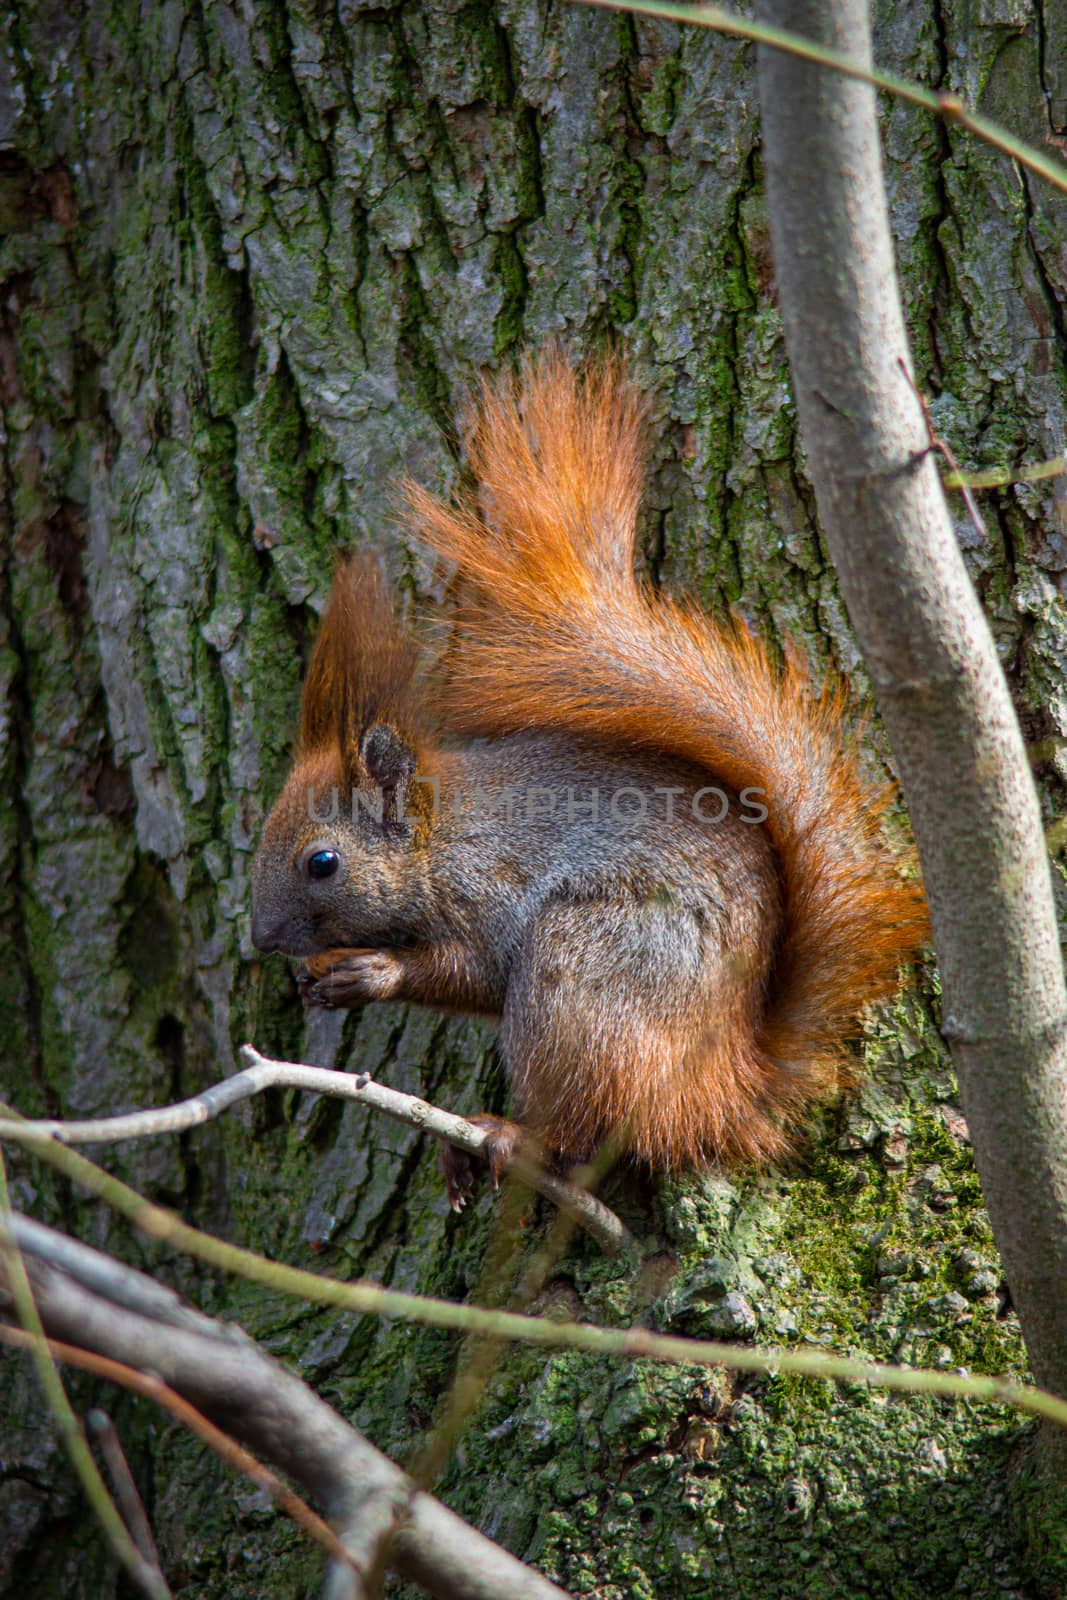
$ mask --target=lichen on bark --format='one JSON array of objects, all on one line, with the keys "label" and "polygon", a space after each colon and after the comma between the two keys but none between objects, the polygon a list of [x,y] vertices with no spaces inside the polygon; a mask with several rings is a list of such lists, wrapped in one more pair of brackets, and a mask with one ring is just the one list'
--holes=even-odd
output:
[{"label": "lichen on bark", "polygon": [[[287,767],[305,653],[339,545],[383,547],[407,604],[436,605],[442,577],[397,531],[395,481],[406,473],[440,490],[456,483],[462,400],[481,372],[558,335],[582,352],[617,337],[654,393],[652,453],[642,528],[650,577],[800,641],[816,668],[834,661],[865,687],[799,455],[767,238],[751,50],[700,31],[544,3],[126,4],[9,8],[0,66],[0,396],[3,406],[0,715],[0,1091],[24,1111],[84,1115],[169,1100],[230,1070],[241,1038],[296,1058],[359,1066],[463,1111],[507,1104],[488,1029],[390,1009],[305,1019],[281,964],[257,961],[249,941],[249,867],[260,825]],[[1004,1507],[1024,1430],[1008,1413],[846,1389],[511,1350],[440,1489],[449,1504],[581,1596],[1023,1596],[1038,1584]],[[1020,1371],[1018,1328],[998,1311],[998,1268],[940,1040],[933,973],[924,990],[871,1024],[869,1089],[823,1116],[792,1167],[779,1174],[615,1179],[610,1196],[645,1243],[642,1271],[628,1276],[576,1241],[542,1294],[545,1311],[763,1341],[804,1340],[910,1362]],[[1065,203],[960,133],[888,104],[883,123],[893,223],[918,370],[939,427],[965,466],[986,467],[1063,451]],[[278,1095],[178,1142],[117,1147],[106,1163],[194,1220],[294,1262],[461,1298],[477,1285],[495,1203],[487,1191],[461,1220],[447,1212],[431,1155],[413,1133],[328,1103]],[[161,1255],[16,1155],[18,1199],[161,1272],[209,1310],[238,1317],[398,1459],[409,1459],[438,1410],[458,1353],[452,1335],[297,1308]],[[254,1494],[136,1404],[108,1398],[132,1453],[177,1594],[286,1597],[313,1592],[319,1558]],[[1063,479],[985,496],[985,537],[958,511],[958,529],[1032,743],[1066,732]],[[879,8],[876,54],[887,66],[959,92],[1039,143],[1062,138],[1055,7],[933,5]],[[119,1590],[19,1363],[1,1371],[5,1473],[0,1481],[0,1595],[104,1596]],[[1055,746],[1038,770],[1049,820],[1062,811],[1066,758]]]}]

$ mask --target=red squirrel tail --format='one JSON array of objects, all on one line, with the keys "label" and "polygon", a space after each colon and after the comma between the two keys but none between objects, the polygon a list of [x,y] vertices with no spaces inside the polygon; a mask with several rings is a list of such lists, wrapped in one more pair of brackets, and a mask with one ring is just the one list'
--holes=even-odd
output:
[{"label": "red squirrel tail", "polygon": [[857,1033],[862,1008],[897,992],[900,964],[912,958],[929,934],[921,885],[903,877],[879,825],[893,790],[870,785],[846,724],[847,686],[833,675],[816,692],[795,649],[779,668],[761,643],[736,624],[724,624],[637,586],[633,571],[636,516],[643,472],[646,409],[619,358],[609,357],[578,372],[558,349],[522,367],[519,377],[486,385],[468,437],[469,463],[479,484],[478,501],[456,510],[411,485],[407,496],[419,537],[457,566],[465,598],[445,692],[445,710],[453,725],[472,735],[494,736],[532,727],[554,727],[651,749],[696,763],[737,792],[759,791],[784,890],[784,920],[756,1045],[784,1094],[786,1119],[848,1075],[844,1041]]}]

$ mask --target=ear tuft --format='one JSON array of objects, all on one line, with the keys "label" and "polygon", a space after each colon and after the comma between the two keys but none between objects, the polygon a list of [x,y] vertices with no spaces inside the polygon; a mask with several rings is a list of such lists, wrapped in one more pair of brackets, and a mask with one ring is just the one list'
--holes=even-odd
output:
[{"label": "ear tuft", "polygon": [[317,632],[303,690],[300,749],[304,757],[329,748],[344,753],[359,749],[365,731],[380,721],[402,729],[413,745],[417,740],[421,722],[417,684],[419,653],[414,635],[396,618],[392,593],[376,558],[366,551],[338,561],[328,602]]}]

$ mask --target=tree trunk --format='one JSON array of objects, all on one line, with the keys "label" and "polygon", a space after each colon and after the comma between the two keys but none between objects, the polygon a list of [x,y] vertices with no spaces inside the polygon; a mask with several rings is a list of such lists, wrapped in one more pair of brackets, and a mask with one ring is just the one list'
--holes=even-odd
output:
[{"label": "tree trunk", "polygon": [[[439,578],[395,533],[392,482],[406,472],[435,488],[455,481],[454,433],[465,389],[482,369],[559,333],[583,351],[614,332],[656,392],[656,440],[646,499],[645,546],[651,577],[743,615],[866,683],[819,536],[796,430],[763,212],[753,51],[709,34],[556,5],[441,6],[95,4],[14,11],[0,67],[0,336],[4,557],[1,585],[0,1091],[24,1112],[84,1116],[174,1099],[231,1070],[242,1038],[287,1057],[360,1067],[461,1111],[505,1107],[488,1029],[389,1008],[304,1018],[284,963],[252,959],[247,876],[259,825],[287,770],[303,659],[338,544],[382,545],[409,601],[440,599]],[[1009,1415],[858,1391],[511,1351],[439,1490],[448,1504],[578,1595],[691,1597],[1029,1595],[1026,1548],[1002,1511],[1022,1430]],[[997,1371],[1023,1362],[1015,1319],[998,1315],[998,1270],[930,988],[871,1025],[869,1088],[826,1115],[791,1173],[615,1181],[611,1197],[649,1249],[637,1279],[577,1240],[543,1297],[587,1318],[765,1340],[803,1339],[895,1359]],[[966,466],[999,466],[1064,450],[1067,204],[961,133],[896,104],[883,109],[887,179],[912,345],[937,424]],[[195,1221],[284,1259],[456,1298],[474,1292],[496,1202],[488,1191],[461,1219],[447,1212],[432,1153],[413,1134],[338,1105],[282,1096],[189,1137],[103,1152],[107,1165]],[[456,1359],[452,1336],[302,1310],[164,1257],[20,1156],[10,1161],[20,1204],[159,1271],[208,1310],[239,1319],[397,1460],[409,1460],[438,1408]],[[80,1383],[74,1394],[113,1409],[146,1497],[175,1594],[279,1599],[315,1593],[320,1559],[255,1495],[144,1407]],[[984,537],[956,504],[957,528],[1039,765],[1048,822],[1063,804],[1067,719],[1064,479],[989,494]],[[876,59],[963,96],[1041,145],[1061,141],[1067,117],[1062,7],[935,8],[882,6]],[[95,1597],[121,1593],[19,1356],[0,1368],[0,1596]]]},{"label": "tree trunk", "polygon": [[[827,540],[902,777],[920,851],[942,977],[943,1035],[952,1048],[983,1190],[1036,1382],[1059,1395],[1067,1394],[1067,1000],[1039,805],[1010,694],[954,534],[910,371],[881,175],[874,93],[865,83],[819,70],[779,50],[760,54],[760,90],[769,211],[798,413]],[[763,0],[766,20],[870,63],[867,0]],[[1056,1427],[1045,1430],[1053,1477],[1067,1488],[1067,1437]]]}]

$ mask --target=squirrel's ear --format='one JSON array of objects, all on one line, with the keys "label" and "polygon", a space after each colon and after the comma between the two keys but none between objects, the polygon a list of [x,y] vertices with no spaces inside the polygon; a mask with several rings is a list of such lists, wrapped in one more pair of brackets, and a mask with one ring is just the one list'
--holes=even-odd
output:
[{"label": "squirrel's ear", "polygon": [[[386,820],[397,821],[402,813],[403,802],[409,785],[416,772],[417,760],[414,748],[401,738],[394,728],[385,723],[375,723],[362,734],[359,749],[361,758],[369,776],[383,791]],[[402,806],[396,805],[398,796]]]},{"label": "squirrel's ear", "polygon": [[366,730],[360,742],[360,753],[370,777],[385,789],[395,788],[410,781],[416,769],[416,758],[414,749],[402,739],[394,729],[385,723],[376,723]]}]

